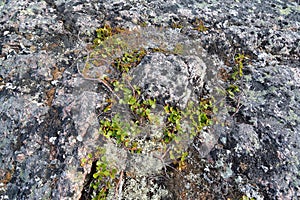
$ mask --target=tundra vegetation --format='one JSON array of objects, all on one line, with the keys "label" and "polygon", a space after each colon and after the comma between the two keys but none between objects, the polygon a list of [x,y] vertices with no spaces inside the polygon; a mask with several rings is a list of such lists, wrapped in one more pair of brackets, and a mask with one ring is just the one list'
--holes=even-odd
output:
[{"label": "tundra vegetation", "polygon": [[[200,134],[202,129],[213,124],[213,113],[217,112],[217,108],[213,104],[214,100],[212,97],[200,98],[196,101],[189,100],[186,108],[182,109],[175,105],[166,104],[164,105],[157,105],[157,99],[143,95],[143,90],[130,82],[131,78],[129,74],[130,70],[138,65],[148,53],[159,52],[166,54],[185,55],[189,54],[189,47],[184,44],[180,37],[177,41],[168,44],[169,40],[168,36],[163,36],[163,29],[157,29],[142,31],[131,31],[119,28],[115,28],[105,25],[97,30],[91,52],[85,58],[83,67],[78,69],[85,78],[97,80],[104,84],[111,93],[111,95],[106,101],[107,103],[103,109],[99,117],[100,123],[99,133],[108,141],[120,148],[124,149],[131,154],[150,154],[149,144],[153,144],[153,149],[160,150],[165,165],[171,165],[179,170],[184,169],[186,159],[188,155],[186,144],[192,142],[195,137]],[[106,199],[110,189],[119,189],[121,180],[124,174],[125,166],[113,166],[105,155],[106,148],[100,147],[97,151],[89,154],[86,158],[83,158],[81,164],[92,163],[96,166],[91,183],[93,199]],[[230,76],[232,83],[224,92],[231,98],[234,98],[234,94],[240,91],[234,82],[243,76],[243,62],[246,57],[242,54],[238,54],[235,58],[235,65]],[[202,32],[207,30],[202,21],[196,20],[194,29]],[[156,127],[154,133],[149,132],[150,127]]]}]

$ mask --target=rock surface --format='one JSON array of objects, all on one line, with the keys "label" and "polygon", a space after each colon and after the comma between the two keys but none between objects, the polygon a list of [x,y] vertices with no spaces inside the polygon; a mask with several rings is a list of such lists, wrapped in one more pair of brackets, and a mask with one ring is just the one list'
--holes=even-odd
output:
[{"label": "rock surface", "polygon": [[[156,102],[162,105],[169,103],[171,105],[176,105],[184,109],[187,105],[188,101],[192,98],[195,88],[202,88],[206,69],[206,65],[199,57],[193,56],[189,56],[183,59],[178,56],[174,55],[169,55],[167,56],[161,53],[155,53],[155,54],[147,56],[143,59],[142,63],[134,69],[132,70],[131,75],[133,79],[132,84],[140,87],[144,91],[144,95],[157,99],[162,102]],[[193,85],[193,79],[197,79],[197,85]]]},{"label": "rock surface", "polygon": [[[237,95],[238,101],[233,103],[227,99],[223,105],[228,111],[226,115],[220,114],[220,118],[224,117],[224,127],[213,126],[205,131],[191,146],[186,168],[179,173],[173,172],[159,176],[134,178],[128,177],[123,186],[123,199],[131,199],[142,197],[146,199],[159,199],[163,197],[173,199],[238,199],[245,195],[259,199],[300,199],[300,149],[299,145],[300,133],[300,77],[299,60],[300,26],[299,1],[238,1],[228,0],[220,2],[214,1],[165,1],[159,0],[151,1],[121,0],[100,1],[96,0],[24,1],[0,1],[0,119],[0,199],[80,199],[85,180],[92,166],[80,166],[80,160],[104,142],[98,133],[98,110],[102,108],[109,92],[103,85],[96,81],[84,79],[78,71],[77,64],[86,53],[87,43],[92,41],[95,29],[101,26],[105,23],[131,29],[144,23],[153,26],[173,27],[183,25],[181,32],[192,40],[201,40],[201,45],[208,53],[200,57],[207,67],[205,87],[210,95],[219,96],[214,91],[217,86],[225,87],[227,83],[217,76],[221,68],[229,72],[234,64],[234,57],[238,52],[249,56],[249,60],[244,67],[244,77],[238,83],[242,92]],[[169,62],[171,67],[183,61],[176,57],[162,55],[158,60],[150,59],[153,64]],[[199,25],[201,19],[207,30],[203,32],[195,30]],[[202,144],[202,139],[213,136],[210,144]],[[185,92],[190,89],[184,84]],[[164,87],[172,87],[171,83]]]}]

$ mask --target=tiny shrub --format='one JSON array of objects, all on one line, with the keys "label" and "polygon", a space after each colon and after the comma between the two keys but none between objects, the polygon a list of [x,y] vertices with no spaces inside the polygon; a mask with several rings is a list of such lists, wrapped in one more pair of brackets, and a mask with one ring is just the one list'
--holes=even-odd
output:
[{"label": "tiny shrub", "polygon": [[[117,170],[116,168],[112,168],[105,156],[102,156],[96,163],[96,171],[93,175],[94,180],[92,181],[91,186],[94,190],[95,193],[93,197],[93,200],[105,200],[108,194],[109,189],[111,189],[113,185],[113,182],[116,178]],[[105,153],[105,151],[103,148],[102,152]]]},{"label": "tiny shrub", "polygon": [[236,94],[240,92],[240,89],[238,85],[238,80],[240,80],[243,76],[244,62],[249,58],[245,55],[239,53],[235,55],[234,60],[234,65],[231,72],[230,79],[231,84],[226,88],[226,91],[227,95],[230,99],[234,99]]},{"label": "tiny shrub", "polygon": [[235,56],[234,61],[235,64],[233,68],[233,72],[232,73],[231,78],[233,81],[237,81],[238,79],[242,78],[243,74],[244,62],[247,58],[248,57],[243,54],[240,54],[240,53]]}]

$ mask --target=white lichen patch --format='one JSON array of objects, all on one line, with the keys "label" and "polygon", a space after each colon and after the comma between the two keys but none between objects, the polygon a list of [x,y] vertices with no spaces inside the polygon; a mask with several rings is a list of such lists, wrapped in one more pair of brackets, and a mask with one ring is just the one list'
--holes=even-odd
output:
[{"label": "white lichen patch", "polygon": [[[169,192],[161,186],[154,182],[156,181],[149,179],[151,178],[143,177],[142,178],[137,180],[138,179],[129,178],[126,184],[126,188],[122,195],[125,199],[129,199],[131,200],[135,199],[144,200],[157,200],[165,198],[169,196],[170,196]],[[150,194],[154,194],[152,196],[148,195]]]}]

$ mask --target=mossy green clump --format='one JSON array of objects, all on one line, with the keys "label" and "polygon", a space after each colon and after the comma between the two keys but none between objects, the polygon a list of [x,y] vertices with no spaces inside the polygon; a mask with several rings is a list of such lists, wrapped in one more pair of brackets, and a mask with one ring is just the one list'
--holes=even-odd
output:
[{"label": "mossy green clump", "polygon": [[103,26],[105,27],[99,28],[96,30],[96,38],[94,40],[94,44],[97,45],[98,45],[107,38],[111,36],[112,36],[113,32],[112,34],[112,28],[108,25]]},{"label": "mossy green clump", "polygon": [[101,44],[101,43],[114,35],[119,34],[123,32],[126,32],[126,29],[123,29],[118,27],[112,28],[110,25],[106,24],[104,26],[97,29],[96,30],[96,36],[93,42],[95,46],[97,46]]}]

